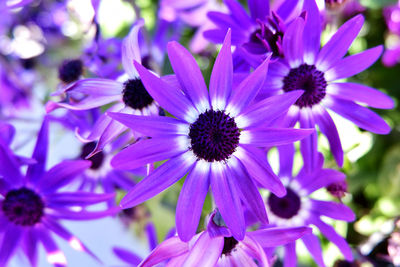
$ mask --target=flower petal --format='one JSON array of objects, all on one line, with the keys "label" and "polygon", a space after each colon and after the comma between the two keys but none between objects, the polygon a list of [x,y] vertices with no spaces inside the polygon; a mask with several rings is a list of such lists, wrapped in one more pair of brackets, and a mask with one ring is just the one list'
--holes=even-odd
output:
[{"label": "flower petal", "polygon": [[318,146],[317,133],[315,128],[315,124],[314,115],[311,109],[305,108],[307,109],[301,109],[299,117],[300,124],[300,128],[314,128],[311,134],[305,138],[301,140],[300,144],[300,148],[303,159],[304,164],[303,168],[307,173],[313,172],[316,168],[315,164],[317,163],[318,155]]},{"label": "flower petal", "polygon": [[304,235],[301,239],[308,250],[317,264],[319,266],[324,267],[326,266],[323,260],[323,258],[321,246],[318,237],[312,234],[306,234],[308,235]]},{"label": "flower petal", "polygon": [[329,217],[337,220],[341,220],[345,221],[350,222],[355,220],[355,214],[350,208],[343,204],[330,201],[323,201],[319,200],[311,199],[312,206],[311,209],[321,215]]},{"label": "flower petal", "polygon": [[289,144],[302,139],[308,136],[315,131],[312,129],[300,129],[278,128],[265,128],[261,129],[242,130],[240,137],[240,144],[247,144],[255,146],[264,147],[269,147],[282,145]]},{"label": "flower petal", "polygon": [[[120,169],[130,170],[138,168],[143,166],[146,164],[155,162],[167,159],[175,156],[183,152],[188,150],[188,146],[182,146],[182,137],[153,137],[155,138],[141,140],[136,143],[129,146],[121,151],[113,157],[111,161],[111,165],[115,168]],[[187,139],[185,136],[183,140]]]},{"label": "flower petal", "polygon": [[383,50],[383,46],[382,45],[374,47],[357,54],[349,56],[339,61],[324,73],[326,81],[332,81],[336,80],[350,77],[363,71],[372,65],[380,56]]},{"label": "flower petal", "polygon": [[224,245],[224,237],[220,236],[211,238],[207,231],[202,233],[193,246],[190,251],[185,261],[181,267],[204,266],[215,266],[216,263],[221,255],[222,250]]},{"label": "flower petal", "polygon": [[121,51],[122,57],[122,64],[125,71],[129,76],[131,78],[137,77],[138,74],[134,66],[134,61],[141,63],[141,56],[139,44],[139,30],[143,27],[144,23],[144,19],[139,19],[132,27],[127,37],[125,37],[122,43]]},{"label": "flower petal", "polygon": [[269,16],[270,10],[269,2],[268,1],[260,0],[248,0],[248,4],[251,16],[253,20],[259,19],[263,21],[264,20]]},{"label": "flower petal", "polygon": [[176,257],[185,253],[188,252],[188,244],[184,242],[182,242],[177,236],[168,239],[163,242],[153,250],[149,256],[144,260],[140,263],[139,267],[151,267],[159,263],[172,258]]},{"label": "flower petal", "polygon": [[201,114],[206,110],[210,109],[210,104],[209,100],[208,91],[203,77],[201,71],[194,58],[184,47],[177,42],[173,41],[174,42],[169,42],[167,46],[168,54],[172,67],[179,81],[183,91],[192,101],[194,105]]},{"label": "flower petal", "polygon": [[[22,177],[19,169],[19,165],[17,161],[17,159],[13,153],[1,138],[0,140],[0,176],[4,177],[4,182],[0,182],[2,183],[1,187],[3,188],[7,188],[10,186],[18,186],[22,184],[23,182],[23,177]],[[0,181],[3,180],[2,178]]]},{"label": "flower petal", "polygon": [[306,190],[308,195],[317,190],[321,188],[326,187],[331,184],[334,183],[344,181],[346,177],[345,174],[339,171],[332,169],[322,169],[315,173],[315,177],[314,177],[307,183],[301,183],[303,184],[302,189]]},{"label": "flower petal", "polygon": [[330,39],[321,50],[318,56],[316,64],[317,69],[321,71],[325,71],[336,64],[337,60],[338,61],[346,54],[349,47],[360,31],[364,23],[364,19],[362,15],[357,15],[342,25],[337,31]]},{"label": "flower petal", "polygon": [[114,247],[113,250],[114,254],[120,259],[126,263],[129,264],[136,266],[138,266],[142,260],[143,259],[139,256],[129,251],[122,248]]},{"label": "flower petal", "polygon": [[192,168],[193,164],[196,160],[196,159],[190,150],[177,156],[169,160],[163,164],[148,176],[141,181],[130,190],[121,201],[120,206],[123,208],[129,208],[137,205],[158,194],[173,184],[181,178]]},{"label": "flower petal", "polygon": [[197,118],[198,112],[188,98],[177,88],[171,86],[168,83],[157,77],[141,65],[135,62],[135,66],[139,74],[146,89],[149,93],[156,101],[158,103],[169,112],[180,119],[186,120],[190,123],[195,121]]},{"label": "flower petal", "polygon": [[184,122],[170,117],[152,116],[141,116],[119,113],[107,113],[107,115],[123,124],[128,127],[147,136],[152,137],[160,137],[168,135],[188,134],[189,129],[189,125]]},{"label": "flower petal", "polygon": [[233,84],[233,67],[231,49],[231,30],[228,30],[223,44],[214,64],[210,79],[210,92],[211,102],[214,109],[224,110],[226,106],[227,101],[230,96]]},{"label": "flower petal", "polygon": [[87,192],[60,192],[46,195],[46,199],[49,199],[48,205],[49,207],[68,206],[84,206],[99,203],[106,201],[115,197],[115,193],[106,194],[102,194]]},{"label": "flower petal", "polygon": [[305,22],[303,38],[304,42],[304,56],[303,58],[304,62],[310,65],[313,65],[315,61],[320,48],[320,42],[321,24],[320,13],[315,1],[316,0],[305,0],[304,9],[307,13],[306,22]]},{"label": "flower petal", "polygon": [[285,267],[297,267],[297,259],[296,246],[296,242],[291,242],[293,243],[289,243],[284,246],[285,252],[284,259]]},{"label": "flower petal", "polygon": [[325,101],[325,105],[343,117],[351,121],[355,124],[361,128],[374,133],[381,134],[388,134],[391,130],[389,125],[378,115],[372,111],[355,103],[346,100],[333,98],[328,101]]},{"label": "flower petal", "polygon": [[187,242],[194,236],[198,227],[204,201],[207,194],[210,183],[209,177],[210,169],[210,163],[203,161],[197,161],[194,167],[187,177],[184,183],[180,193],[176,208],[176,226],[178,234],[182,241]]},{"label": "flower petal", "polygon": [[268,69],[269,59],[270,61],[270,54],[259,67],[242,81],[237,87],[233,90],[226,109],[230,115],[234,117],[238,114],[251,103],[259,91],[264,82]]},{"label": "flower petal", "polygon": [[228,176],[226,166],[219,162],[214,162],[211,167],[211,188],[215,203],[224,220],[224,221],[227,226],[231,231],[236,240],[243,240],[245,233],[245,226],[244,215],[242,206],[236,187],[232,183]]},{"label": "flower petal", "polygon": [[282,227],[275,227],[258,230],[251,232],[246,233],[253,238],[264,248],[274,247],[284,245],[294,241],[300,238],[306,234],[312,233],[312,228],[303,226],[301,227],[288,227],[290,228]]},{"label": "flower petal", "polygon": [[231,15],[237,24],[244,28],[244,29],[248,29],[252,27],[253,23],[250,18],[241,4],[234,0],[224,0],[224,2],[230,11]]},{"label": "flower petal", "polygon": [[386,109],[392,109],[394,106],[394,102],[392,98],[385,94],[375,89],[361,84],[351,83],[330,83],[327,87],[327,93],[333,95],[337,98],[345,99],[346,100],[360,102],[366,104],[371,107],[375,108]]},{"label": "flower petal", "polygon": [[3,236],[2,237],[2,241],[0,249],[0,266],[7,266],[7,263],[17,247],[19,243],[22,236],[23,231],[24,230],[19,227],[17,227],[10,223],[7,227]]},{"label": "flower petal", "polygon": [[284,35],[283,40],[283,48],[285,55],[285,57],[289,64],[291,68],[297,68],[303,61],[303,39],[304,21],[302,17],[298,17],[290,24],[287,30]]}]

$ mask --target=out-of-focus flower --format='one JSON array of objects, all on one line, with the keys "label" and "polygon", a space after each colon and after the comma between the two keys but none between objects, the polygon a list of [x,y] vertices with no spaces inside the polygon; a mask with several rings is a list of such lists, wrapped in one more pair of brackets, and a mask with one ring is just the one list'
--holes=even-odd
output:
[{"label": "out-of-focus flower", "polygon": [[237,240],[227,228],[219,225],[214,222],[215,212],[210,217],[206,230],[196,235],[189,242],[183,242],[177,237],[172,237],[166,240],[156,247],[152,252],[139,266],[143,267],[152,266],[168,260],[167,266],[223,266],[227,267],[240,266],[259,266],[266,267],[270,266],[270,261],[263,249],[266,249],[286,244],[294,241],[301,237],[311,233],[311,228],[305,227],[293,227],[283,228],[274,227],[258,230],[251,232],[246,232],[243,240]]},{"label": "out-of-focus flower", "polygon": [[65,240],[76,250],[86,252],[98,259],[93,253],[72,234],[60,224],[59,220],[63,219],[70,220],[87,220],[96,219],[115,214],[120,210],[116,208],[99,211],[88,211],[84,209],[90,205],[103,202],[113,197],[113,194],[99,194],[80,192],[58,192],[58,190],[68,184],[80,173],[90,166],[90,162],[82,160],[78,161],[64,161],[45,171],[48,143],[48,120],[44,119],[32,157],[36,162],[29,164],[25,175],[21,174],[19,165],[12,152],[0,137],[0,174],[1,178],[0,192],[2,196],[0,217],[1,227],[0,265],[5,266],[18,247],[22,247],[32,266],[37,266],[38,244],[42,243],[47,253],[47,261],[56,266],[66,266],[66,259],[62,251],[61,252],[50,233],[53,233]]},{"label": "out-of-focus flower", "polygon": [[135,186],[121,201],[121,206],[127,208],[137,205],[166,189],[189,172],[181,192],[177,206],[176,224],[179,237],[186,241],[192,238],[197,228],[204,200],[210,186],[215,202],[225,221],[236,239],[243,240],[245,229],[242,201],[252,209],[261,221],[266,222],[267,218],[262,200],[255,183],[258,183],[280,196],[284,195],[285,191],[281,183],[271,171],[259,148],[291,143],[311,134],[312,130],[302,130],[264,127],[266,123],[282,115],[293,102],[301,95],[300,91],[267,99],[255,105],[251,104],[264,81],[268,67],[269,58],[234,89],[232,85],[233,67],[232,61],[230,35],[229,30],[212,71],[209,91],[208,91],[201,72],[193,56],[182,46],[175,42],[169,43],[167,48],[170,61],[176,76],[168,77],[176,80],[176,86],[172,86],[137,63],[135,65],[148,92],[160,105],[177,118],[149,116],[145,117],[118,113],[108,113],[111,117],[138,132],[152,138],[142,140],[123,150],[112,159],[112,166],[123,169],[131,169],[158,161],[170,159]]},{"label": "out-of-focus flower", "polygon": [[[294,226],[315,225],[327,239],[337,246],[347,260],[353,260],[351,249],[345,239],[335,232],[334,228],[323,221],[320,216],[325,216],[336,220],[349,221],[353,221],[355,216],[351,209],[343,204],[331,201],[323,201],[314,199],[310,196],[313,192],[330,184],[345,181],[345,175],[338,171],[331,169],[323,169],[323,158],[322,154],[318,154],[318,161],[314,169],[310,173],[303,168],[295,178],[292,174],[293,170],[293,166],[294,146],[289,146],[279,147],[280,157],[280,169],[279,176],[286,187],[287,193],[284,197],[279,198],[274,195],[270,194],[266,201],[267,210],[271,224],[281,227]],[[318,266],[325,266],[322,255],[322,250],[317,236],[313,235],[306,235],[300,238],[314,259]],[[297,259],[296,254],[296,243],[291,243],[285,246],[285,266],[296,266]]]},{"label": "out-of-focus flower", "polygon": [[[336,127],[327,109],[331,110],[354,123],[361,128],[379,134],[386,134],[390,132],[390,127],[382,118],[372,111],[356,102],[360,102],[374,108],[391,109],[394,105],[393,100],[382,92],[364,85],[342,81],[342,79],[348,78],[365,70],[378,59],[382,51],[382,46],[375,47],[354,55],[344,57],[351,44],[361,29],[364,19],[360,14],[343,24],[324,46],[320,50],[320,31],[314,29],[320,29],[321,23],[317,7],[314,0],[306,0],[307,17],[305,21],[299,16],[288,28],[283,38],[283,44],[284,58],[271,64],[264,88],[260,93],[259,97],[302,89],[304,93],[289,110],[283,121],[289,126],[293,126],[300,121],[300,128],[312,128],[318,125],[319,129],[328,139],[332,153],[339,166],[343,165],[343,151]],[[301,151],[304,157],[311,157],[309,164],[317,162],[313,146],[317,146],[316,133],[301,141]],[[309,170],[312,166],[306,166]]]},{"label": "out-of-focus flower", "polygon": [[[63,107],[72,110],[88,110],[110,104],[112,104],[108,111],[134,114],[149,115],[159,115],[159,109],[158,105],[149,94],[144,87],[141,80],[139,79],[133,63],[135,61],[142,62],[141,53],[138,42],[138,33],[143,24],[143,20],[139,20],[132,28],[129,34],[124,40],[122,44],[122,62],[126,75],[120,79],[124,81],[118,81],[107,79],[98,78],[82,79],[71,85],[56,92],[55,95],[65,93],[67,97],[62,103],[48,102],[46,107],[48,112],[59,107]],[[125,126],[103,114],[96,121],[91,132],[88,136],[82,137],[86,142],[98,140],[95,150],[89,155],[91,156],[103,149],[105,145],[116,138],[127,129]]]},{"label": "out-of-focus flower", "polygon": [[388,6],[383,9],[383,15],[385,19],[387,26],[389,30],[389,33],[386,39],[386,44],[387,48],[382,58],[383,64],[388,67],[391,67],[399,63],[400,59],[400,8],[399,4]]}]

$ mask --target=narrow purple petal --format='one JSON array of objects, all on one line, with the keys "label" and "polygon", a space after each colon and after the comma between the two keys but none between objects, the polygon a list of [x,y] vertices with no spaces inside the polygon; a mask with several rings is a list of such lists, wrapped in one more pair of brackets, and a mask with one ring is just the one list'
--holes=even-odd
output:
[{"label": "narrow purple petal", "polygon": [[312,199],[311,201],[312,205],[311,209],[320,214],[321,215],[329,217],[337,220],[341,220],[345,221],[350,222],[355,220],[355,214],[350,208],[343,204],[330,201],[323,201]]},{"label": "narrow purple petal", "polygon": [[239,128],[257,127],[272,121],[273,120],[286,113],[291,105],[295,103],[298,98],[302,95],[303,91],[301,90],[298,90],[279,95],[269,97],[264,100],[250,106],[241,113],[235,120]]},{"label": "narrow purple petal", "polygon": [[299,129],[277,128],[265,128],[261,129],[242,130],[240,138],[240,144],[249,144],[255,146],[263,147],[267,147],[283,145],[289,144],[307,137],[314,132],[314,129]]},{"label": "narrow purple petal", "polygon": [[181,119],[185,120],[189,122],[194,122],[197,117],[198,112],[190,101],[179,89],[171,86],[166,82],[157,77],[149,71],[135,61],[135,66],[142,80],[142,81],[150,95],[164,108],[175,116]]},{"label": "narrow purple petal", "polygon": [[306,234],[308,235],[304,235],[301,240],[302,240],[304,244],[312,256],[315,261],[318,265],[319,266],[324,267],[326,266],[323,259],[322,250],[318,237],[312,234]]},{"label": "narrow purple petal", "polygon": [[153,250],[149,256],[143,261],[141,262],[140,267],[151,267],[159,263],[171,258],[176,257],[185,253],[188,252],[188,244],[184,242],[183,242],[177,237],[173,237],[168,239],[163,242]]},{"label": "narrow purple petal", "polygon": [[50,217],[54,219],[62,219],[80,221],[90,220],[94,220],[106,217],[115,215],[121,211],[121,208],[117,207],[112,207],[108,209],[103,211],[77,211],[79,212],[68,210],[70,209],[62,209],[60,208],[52,210],[51,214],[47,215]]},{"label": "narrow purple petal", "polygon": [[122,94],[123,87],[122,83],[113,80],[100,78],[90,78],[79,80],[69,87],[67,88],[66,93],[77,93],[94,96],[114,96]]},{"label": "narrow purple petal", "polygon": [[320,38],[321,28],[320,13],[315,1],[316,0],[305,0],[304,9],[307,13],[306,21],[305,23],[304,30],[305,34],[303,34],[304,39],[304,56],[303,58],[304,62],[310,65],[313,65],[315,61],[320,48]]},{"label": "narrow purple petal", "polygon": [[327,186],[330,184],[343,181],[346,179],[345,174],[339,171],[331,169],[323,169],[315,173],[315,177],[308,182],[308,183],[303,184],[303,189],[307,191],[307,194],[310,194],[315,191],[319,189]]},{"label": "narrow purple petal", "polygon": [[254,231],[247,234],[255,239],[260,245],[264,248],[274,247],[284,245],[294,241],[300,238],[306,234],[312,233],[312,229],[308,227],[303,226],[301,227],[289,227],[291,228],[278,227],[268,228]]},{"label": "narrow purple petal", "polygon": [[374,47],[357,54],[349,56],[339,61],[329,69],[325,73],[325,79],[328,81],[332,81],[336,80],[350,77],[363,71],[369,67],[378,59],[381,54],[383,50],[383,46],[382,45]]},{"label": "narrow purple petal", "polygon": [[285,57],[291,67],[291,68],[295,68],[299,66],[303,61],[303,39],[304,21],[302,17],[298,17],[290,24],[283,38],[283,48],[285,55]]},{"label": "narrow purple petal", "polygon": [[315,128],[315,123],[314,116],[311,109],[302,109],[300,113],[299,119],[301,128],[314,128],[311,134],[305,138],[301,140],[300,144],[300,148],[304,163],[303,169],[307,172],[313,172],[316,168],[315,164],[317,163],[318,155],[318,146],[317,133]]},{"label": "narrow purple petal", "polygon": [[343,255],[347,260],[352,261],[353,257],[351,249],[347,242],[343,237],[338,234],[332,226],[328,225],[319,219],[316,218],[312,220],[312,224],[313,224],[318,227],[320,231],[327,239],[335,244],[339,249]]},{"label": "narrow purple petal", "polygon": [[37,236],[36,231],[35,229],[28,229],[30,230],[26,231],[23,237],[23,247],[28,259],[32,266],[37,266],[38,252],[38,240]]},{"label": "narrow purple petal", "polygon": [[185,175],[191,168],[196,160],[191,151],[189,151],[167,161],[159,167],[153,172],[132,188],[127,194],[121,201],[120,206],[123,208],[127,208],[135,206],[158,194],[173,184]]},{"label": "narrow purple petal", "polygon": [[53,192],[59,188],[67,184],[78,175],[83,173],[83,171],[90,167],[91,163],[90,161],[82,160],[71,160],[69,161],[64,161],[56,165],[46,172],[40,180],[38,185],[42,192]]},{"label": "narrow purple petal", "polygon": [[[62,102],[54,104],[58,107],[62,107],[67,109],[76,110],[86,110],[95,108],[103,106],[114,102],[121,101],[122,97],[122,95],[107,96],[96,96],[90,95],[92,96],[88,96],[83,99],[78,101],[79,102],[64,103]],[[122,85],[121,88],[122,90]]]},{"label": "narrow purple petal", "polygon": [[257,19],[264,20],[269,16],[270,8],[269,3],[268,1],[260,0],[249,0],[248,3],[249,8],[252,19],[255,20]]},{"label": "narrow purple petal", "polygon": [[316,66],[320,71],[324,71],[328,69],[334,65],[346,54],[349,47],[360,31],[364,23],[364,19],[362,15],[357,15],[342,25],[321,50],[319,54],[317,59]]},{"label": "narrow purple petal", "polygon": [[231,15],[238,25],[240,25],[245,29],[251,28],[253,25],[253,23],[248,15],[245,10],[240,3],[234,0],[224,0],[224,2],[227,6],[230,11],[231,11]]},{"label": "narrow purple petal", "polygon": [[49,121],[45,118],[42,123],[37,139],[36,144],[32,156],[32,158],[36,160],[36,164],[28,165],[27,173],[26,176],[28,180],[34,183],[43,175],[45,171],[47,154],[48,146],[48,141]]},{"label": "narrow purple petal", "polygon": [[146,234],[148,239],[149,245],[149,247],[150,251],[151,251],[156,248],[156,247],[158,244],[157,235],[155,225],[151,222],[150,222],[146,224],[145,229]]},{"label": "narrow purple petal", "polygon": [[135,131],[151,137],[156,137],[168,135],[186,134],[188,133],[189,125],[185,122],[170,117],[152,116],[141,116],[119,113],[107,113],[110,117],[116,120]]},{"label": "narrow purple petal", "polygon": [[297,267],[297,259],[296,246],[296,242],[291,242],[293,243],[286,244],[284,247],[285,251],[284,260],[284,267]]},{"label": "narrow purple petal", "polygon": [[323,107],[313,109],[313,115],[317,125],[320,131],[327,137],[330,147],[330,149],[339,167],[343,166],[343,151],[339,135],[336,128],[335,124],[330,115]]},{"label": "narrow purple petal", "polygon": [[38,237],[41,242],[43,245],[47,253],[47,261],[51,264],[55,265],[56,267],[67,266],[67,261],[63,252],[59,249],[57,245],[51,236],[49,231],[47,230],[41,229],[38,233]]},{"label": "narrow purple petal", "polygon": [[192,101],[192,102],[199,112],[201,113],[210,108],[210,104],[209,100],[208,91],[203,77],[201,71],[194,58],[184,47],[177,42],[173,41],[168,43],[167,48],[169,58],[173,69],[179,81],[183,91]]},{"label": "narrow purple petal", "polygon": [[371,107],[375,108],[386,109],[392,109],[394,106],[394,102],[392,98],[385,94],[375,89],[361,84],[351,83],[332,83],[327,86],[327,93],[333,95],[337,98],[345,99],[346,100],[360,102],[366,104]]},{"label": "narrow purple petal", "polygon": [[188,267],[193,266],[215,266],[221,254],[224,244],[224,237],[220,236],[211,238],[207,231],[200,235],[196,242],[191,249],[185,261],[182,266]]},{"label": "narrow purple petal", "polygon": [[8,145],[10,145],[14,136],[15,132],[15,128],[11,125],[6,123],[4,123],[0,121],[0,138],[2,138],[4,142]]},{"label": "narrow purple petal", "polygon": [[143,166],[146,164],[155,162],[167,159],[175,156],[183,152],[188,150],[188,147],[182,146],[182,137],[156,137],[154,138],[141,140],[136,143],[131,145],[123,150],[113,157],[111,161],[111,165],[115,168],[120,169],[130,170],[138,168]]},{"label": "narrow purple petal", "polygon": [[245,226],[244,215],[242,205],[237,191],[230,178],[223,164],[214,162],[212,165],[211,174],[211,188],[214,199],[217,207],[223,218],[225,223],[232,233],[236,240],[241,240],[244,238],[245,232]]},{"label": "narrow purple petal", "polygon": [[127,250],[120,248],[114,247],[113,250],[114,253],[118,258],[131,265],[138,266],[142,260],[143,259],[139,256]]},{"label": "narrow purple petal", "polygon": [[22,236],[23,229],[17,227],[12,224],[8,224],[7,229],[6,229],[3,237],[2,238],[2,243],[0,249],[0,266],[7,266],[7,263],[17,247]]},{"label": "narrow purple petal", "polygon": [[[22,184],[23,182],[23,177],[22,177],[19,169],[19,165],[13,153],[1,138],[0,141],[0,176],[4,177],[4,182],[2,182],[2,188],[7,188],[12,185],[13,186],[18,186]],[[2,178],[0,181],[3,180]]]},{"label": "narrow purple petal", "polygon": [[378,115],[372,111],[355,103],[345,100],[332,97],[332,101],[326,101],[325,105],[343,117],[351,121],[355,124],[361,128],[374,133],[381,134],[388,134],[391,130],[389,125]]},{"label": "narrow purple petal", "polygon": [[278,8],[276,12],[283,21],[290,21],[294,18],[299,16],[302,8],[302,2],[304,1],[294,0],[287,0],[283,1],[280,2],[282,2],[280,6]]},{"label": "narrow purple petal", "polygon": [[210,163],[203,161],[198,161],[192,170],[188,175],[184,183],[177,203],[176,212],[176,226],[178,234],[182,241],[187,242],[195,235],[199,222],[204,201],[207,194],[210,183],[209,172],[210,174]]},{"label": "narrow purple petal", "polygon": [[49,199],[48,205],[49,207],[68,206],[84,206],[99,203],[106,201],[115,197],[115,193],[106,194],[102,194],[86,192],[60,192],[46,195],[46,199]]},{"label": "narrow purple petal", "polygon": [[268,219],[266,211],[264,202],[256,186],[250,177],[245,167],[242,162],[235,157],[233,157],[229,160],[228,167],[228,173],[230,177],[234,178],[233,184],[235,185],[240,197],[245,204],[249,207],[263,224],[268,224]]},{"label": "narrow purple petal", "polygon": [[285,188],[280,180],[273,171],[268,163],[266,153],[259,149],[258,148],[246,145],[241,145],[237,150],[235,154],[245,166],[250,175],[254,179],[263,187],[270,190],[273,193],[279,197],[282,197],[287,193]]},{"label": "narrow purple petal", "polygon": [[227,106],[227,110],[232,116],[236,116],[238,114],[251,103],[259,91],[264,82],[268,69],[269,59],[270,61],[270,55],[262,64],[244,80],[233,90]]},{"label": "narrow purple petal", "polygon": [[136,70],[134,66],[134,61],[141,63],[141,57],[139,43],[139,30],[143,27],[144,23],[144,19],[139,19],[132,28],[129,33],[127,37],[123,40],[121,49],[122,57],[122,64],[125,71],[129,76],[131,78],[137,77],[138,75]]},{"label": "narrow purple petal", "polygon": [[210,83],[210,95],[213,108],[216,109],[224,110],[226,106],[226,103],[230,96],[232,88],[233,83],[233,67],[231,49],[231,32],[232,31],[228,30],[224,42],[220,51],[217,57],[211,74]]},{"label": "narrow purple petal", "polygon": [[259,264],[255,266],[269,266],[269,262],[266,253],[259,243],[257,242],[252,238],[247,235],[245,237],[241,242],[244,246],[242,246],[243,251],[250,255],[256,259],[257,259]]},{"label": "narrow purple petal", "polygon": [[293,144],[289,144],[289,145],[278,146],[277,148],[279,153],[279,177],[292,177],[293,173],[293,164],[294,160],[295,148]]}]

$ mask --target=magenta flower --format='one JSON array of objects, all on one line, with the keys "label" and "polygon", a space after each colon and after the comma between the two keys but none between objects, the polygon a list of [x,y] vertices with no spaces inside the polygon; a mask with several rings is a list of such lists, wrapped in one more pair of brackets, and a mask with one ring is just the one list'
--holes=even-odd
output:
[{"label": "magenta flower", "polygon": [[223,266],[227,267],[234,266],[261,266],[266,267],[270,266],[270,262],[264,250],[292,242],[301,237],[309,235],[312,231],[307,227],[295,227],[283,228],[273,227],[245,233],[243,240],[236,240],[229,230],[225,227],[218,226],[215,222],[215,215],[211,214],[207,229],[193,237],[190,241],[186,242],[181,241],[178,237],[172,237],[166,240],[156,247],[152,252],[139,266],[144,267],[149,267],[168,260],[167,266]]},{"label": "magenta flower", "polygon": [[[306,1],[307,21],[300,17],[295,20],[288,28],[283,39],[283,47],[285,58],[271,64],[267,79],[261,94],[263,96],[281,93],[285,93],[301,89],[305,91],[302,95],[289,110],[284,120],[288,126],[294,126],[296,122],[300,122],[300,128],[311,128],[317,125],[319,129],[328,139],[332,153],[339,165],[343,165],[343,151],[336,127],[327,109],[331,110],[354,123],[361,128],[379,134],[389,134],[390,128],[385,121],[372,111],[357,103],[360,102],[372,107],[388,109],[393,108],[394,103],[391,98],[377,90],[361,84],[340,81],[343,79],[348,78],[366,69],[376,61],[382,52],[382,45],[372,48],[355,55],[344,57],[349,47],[361,29],[364,20],[362,16],[358,15],[341,26],[324,47],[320,48],[320,32],[314,29],[320,29],[320,19],[315,1]],[[316,133],[300,142],[302,154],[312,157],[308,162],[312,163],[316,162],[316,155],[312,147],[316,145]]]},{"label": "magenta flower", "polygon": [[[47,253],[47,260],[56,266],[66,266],[66,258],[53,239],[51,233],[55,234],[68,242],[74,249],[88,253],[97,259],[95,255],[71,233],[60,224],[60,219],[73,220],[87,220],[96,219],[115,214],[120,210],[116,208],[100,211],[86,211],[85,207],[94,204],[103,202],[114,197],[114,194],[99,194],[80,192],[57,192],[61,188],[70,183],[76,176],[89,167],[90,162],[84,160],[76,161],[65,161],[56,165],[49,170],[45,170],[48,140],[48,123],[46,118],[39,133],[37,142],[32,157],[36,162],[28,165],[26,175],[21,175],[20,166],[14,155],[0,137],[0,177],[2,177],[0,185],[0,194],[2,195],[0,217],[0,233],[1,237],[0,252],[0,266],[5,266],[10,258],[19,247],[24,251],[32,266],[37,266],[38,245],[42,243]],[[78,206],[81,211],[75,211]]]},{"label": "magenta flower", "polygon": [[308,136],[312,130],[300,130],[280,128],[267,128],[265,124],[285,113],[288,107],[301,95],[301,91],[293,92],[288,94],[267,99],[257,104],[251,104],[265,79],[268,66],[268,59],[236,87],[232,88],[233,67],[230,46],[230,32],[228,32],[212,72],[209,92],[194,57],[177,42],[168,43],[168,55],[176,75],[174,87],[139,64],[135,65],[148,92],[160,105],[177,118],[149,116],[145,117],[118,113],[108,113],[111,117],[138,132],[151,138],[140,141],[123,150],[113,158],[111,163],[115,168],[131,169],[158,161],[170,159],[135,186],[121,201],[121,207],[128,208],[143,202],[164,190],[188,173],[177,204],[176,224],[179,237],[185,241],[190,240],[196,231],[204,200],[210,186],[215,202],[227,225],[238,240],[243,239],[245,230],[242,201],[253,210],[264,223],[268,219],[256,184],[259,184],[281,197],[286,193],[280,181],[272,172],[260,147],[271,146],[290,143]]}]

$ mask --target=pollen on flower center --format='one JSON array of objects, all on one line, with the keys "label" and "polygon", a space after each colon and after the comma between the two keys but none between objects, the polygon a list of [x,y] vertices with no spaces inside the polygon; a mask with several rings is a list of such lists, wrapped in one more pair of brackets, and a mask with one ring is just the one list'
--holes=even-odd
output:
[{"label": "pollen on flower center", "polygon": [[141,80],[142,79],[137,78],[135,79],[131,79],[127,81],[124,83],[123,96],[123,102],[128,106],[134,109],[139,110],[140,110],[152,104],[153,103],[153,99],[149,93],[148,93],[143,84]]},{"label": "pollen on flower center", "polygon": [[2,205],[2,209],[6,217],[12,222],[17,225],[28,226],[33,226],[40,221],[44,213],[44,204],[40,196],[30,189],[23,187],[22,188],[9,191],[6,195],[3,201]]},{"label": "pollen on flower center", "polygon": [[310,107],[318,103],[325,97],[326,93],[326,89],[327,83],[324,77],[324,73],[316,69],[314,65],[303,64],[298,67],[290,70],[289,74],[284,78],[283,83],[283,91],[288,92],[301,89],[305,91],[301,97],[294,103],[301,108],[306,107]]},{"label": "pollen on flower center", "polygon": [[292,218],[294,216],[298,213],[300,209],[301,203],[300,197],[291,189],[289,188],[285,188],[287,189],[287,193],[284,197],[280,198],[272,194],[269,197],[267,201],[269,207],[272,212],[277,216],[281,218],[288,219]]},{"label": "pollen on flower center", "polygon": [[[92,163],[90,167],[90,169],[96,170],[100,168],[102,166],[104,159],[104,153],[101,151],[100,151],[88,159]],[[86,159],[87,156],[94,150],[96,146],[96,142],[90,142],[83,145],[80,157],[82,159]]]},{"label": "pollen on flower center", "polygon": [[193,152],[199,159],[203,159],[209,162],[227,160],[236,149],[239,143],[240,132],[233,118],[230,117],[222,111],[207,110],[207,111],[199,115],[198,119],[192,124],[190,126],[189,136],[191,140],[191,148]]},{"label": "pollen on flower center", "polygon": [[77,59],[75,60],[65,60],[61,65],[59,68],[59,79],[62,81],[66,83],[70,83],[75,81],[79,79],[83,72],[83,64],[81,60]]},{"label": "pollen on flower center", "polygon": [[222,252],[223,255],[229,255],[231,253],[238,243],[238,242],[235,238],[231,237],[224,237],[224,244]]}]

